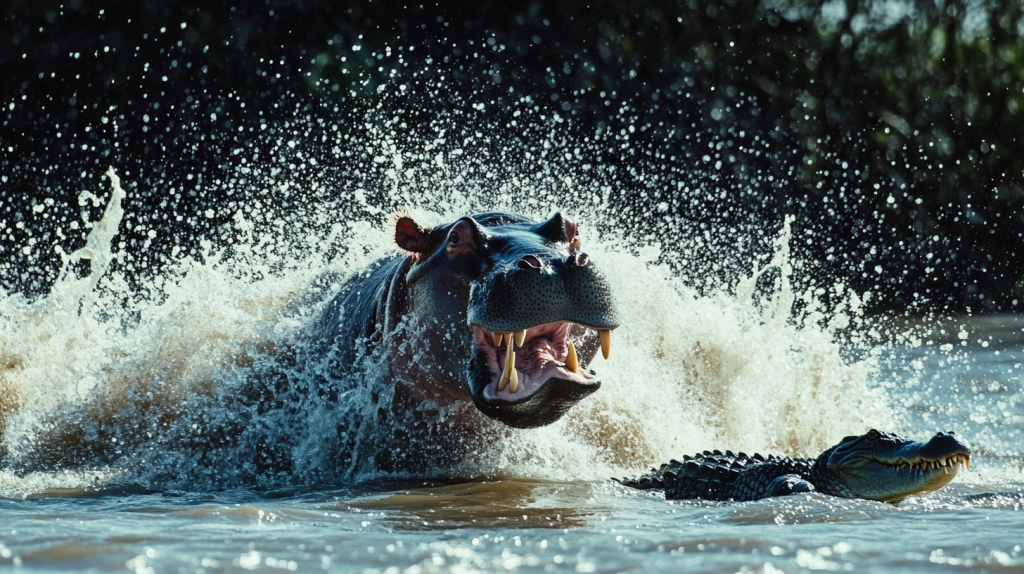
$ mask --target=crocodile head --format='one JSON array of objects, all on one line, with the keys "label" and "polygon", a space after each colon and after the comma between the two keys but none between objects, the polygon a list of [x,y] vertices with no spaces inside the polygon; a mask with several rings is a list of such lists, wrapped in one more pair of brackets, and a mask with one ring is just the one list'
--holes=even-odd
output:
[{"label": "crocodile head", "polygon": [[970,466],[970,444],[955,432],[939,433],[926,442],[912,441],[894,434],[873,430],[863,435],[846,437],[837,445],[827,450],[815,462],[818,490],[837,496],[895,502],[914,494],[934,491],[948,484],[956,475],[961,465]]}]

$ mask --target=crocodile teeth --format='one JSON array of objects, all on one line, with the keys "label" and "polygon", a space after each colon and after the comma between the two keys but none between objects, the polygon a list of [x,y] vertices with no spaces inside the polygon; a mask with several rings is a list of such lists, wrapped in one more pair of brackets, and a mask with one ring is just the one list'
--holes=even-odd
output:
[{"label": "crocodile teeth", "polygon": [[514,332],[514,338],[516,347],[521,347],[525,341],[526,333],[526,329],[519,331]]},{"label": "crocodile teeth", "polygon": [[607,360],[609,357],[610,352],[611,336],[611,331],[607,329],[599,331],[601,347],[603,357]]},{"label": "crocodile teeth", "polygon": [[567,341],[568,349],[565,365],[566,363],[566,369],[574,373],[578,373],[579,366],[577,353],[573,343],[571,341]]}]

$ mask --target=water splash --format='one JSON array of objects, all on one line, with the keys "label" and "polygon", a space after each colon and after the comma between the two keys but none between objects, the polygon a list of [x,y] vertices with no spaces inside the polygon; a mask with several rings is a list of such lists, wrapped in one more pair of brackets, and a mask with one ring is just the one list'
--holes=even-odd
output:
[{"label": "water splash", "polygon": [[[121,204],[126,195],[112,167],[107,174],[111,184],[111,194],[102,217],[92,225],[84,247],[69,254],[60,253],[63,264],[59,277],[49,295],[31,303],[18,293],[10,294],[0,290],[0,317],[8,327],[0,342],[0,437],[4,436],[6,417],[43,396],[58,403],[72,402],[85,396],[94,386],[96,379],[92,366],[95,358],[108,352],[105,344],[110,341],[107,322],[100,320],[105,303],[96,287],[109,268],[112,259],[111,246],[124,213]],[[78,278],[72,264],[83,260],[90,261],[89,273]],[[95,196],[83,191],[80,200],[82,204]]]},{"label": "water splash", "polygon": [[[608,244],[588,248],[610,278],[619,295],[622,327],[616,331],[615,358],[597,365],[606,381],[600,392],[574,409],[565,421],[520,437],[516,448],[506,449],[506,457],[515,461],[524,453],[547,453],[530,469],[545,477],[556,467],[560,478],[598,478],[686,454],[714,448],[795,454],[816,454],[846,434],[859,433],[872,426],[891,429],[894,421],[885,396],[869,382],[875,365],[869,361],[851,363],[843,359],[834,334],[810,321],[798,327],[791,313],[796,296],[788,279],[793,270],[785,246],[792,240],[786,224],[770,266],[781,268],[779,283],[768,301],[756,302],[752,286],[762,270],[755,269],[732,293],[723,290],[711,296],[700,296],[665,266],[653,262],[661,254],[652,249],[636,257]],[[576,449],[563,446],[567,435]]]},{"label": "water splash", "polygon": [[[401,207],[429,225],[478,211],[504,209],[540,218],[565,207],[566,190],[591,201],[576,205],[589,255],[609,276],[619,296],[622,319],[610,361],[596,361],[606,385],[557,424],[518,432],[487,420],[477,424],[478,448],[461,462],[429,471],[465,475],[520,475],[564,479],[598,479],[624,474],[680,454],[713,447],[813,454],[840,437],[873,426],[890,428],[894,420],[886,399],[871,382],[874,362],[843,359],[837,336],[856,319],[859,296],[835,287],[847,300],[840,312],[826,317],[813,292],[796,294],[788,245],[793,240],[786,220],[769,263],[706,296],[689,286],[701,282],[674,269],[668,262],[686,257],[652,241],[638,242],[622,231],[629,216],[609,214],[608,171],[565,172],[550,162],[538,173],[481,171],[481,161],[436,133],[431,143],[389,141],[385,124],[367,153],[381,172],[380,186],[343,188],[328,198],[288,211],[276,211],[266,193],[271,187],[286,195],[298,185],[279,181],[275,165],[249,177],[260,187],[233,216],[230,233],[202,241],[202,254],[181,256],[152,277],[121,263],[131,257],[115,246],[126,196],[114,171],[108,171],[112,192],[102,219],[94,223],[83,248],[65,257],[60,278],[46,296],[30,302],[18,294],[2,294],[0,313],[6,327],[0,335],[0,410],[6,464],[23,472],[74,463],[110,472],[108,477],[155,485],[217,486],[362,480],[376,473],[368,455],[395,429],[374,416],[390,390],[372,356],[365,357],[365,373],[339,384],[344,401],[301,395],[302,380],[323,374],[322,358],[302,356],[303,334],[322,303],[344,278],[392,251],[389,215]],[[561,135],[543,144],[557,151],[575,146]],[[775,287],[759,291],[767,269],[774,269]],[[74,263],[88,259],[91,267],[79,277]],[[257,232],[254,220],[271,223]],[[457,408],[441,414],[458,418]]]}]

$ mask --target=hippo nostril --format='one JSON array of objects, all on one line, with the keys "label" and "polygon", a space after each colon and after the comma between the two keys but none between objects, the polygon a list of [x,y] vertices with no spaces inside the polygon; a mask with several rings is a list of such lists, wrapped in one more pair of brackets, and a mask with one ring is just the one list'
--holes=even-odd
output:
[{"label": "hippo nostril", "polygon": [[532,269],[539,269],[542,265],[541,261],[536,256],[532,255],[527,255],[520,259],[517,265],[521,268],[526,269],[534,268]]},{"label": "hippo nostril", "polygon": [[589,256],[584,253],[574,252],[566,259],[566,264],[571,267],[575,265],[581,267],[586,266],[589,261]]}]

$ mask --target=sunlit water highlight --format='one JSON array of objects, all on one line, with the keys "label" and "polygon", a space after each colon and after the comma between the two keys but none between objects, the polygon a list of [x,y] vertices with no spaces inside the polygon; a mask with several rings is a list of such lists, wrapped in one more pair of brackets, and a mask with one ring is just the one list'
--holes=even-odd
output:
[{"label": "sunlit water highlight", "polygon": [[[619,297],[623,327],[615,332],[611,360],[595,362],[606,384],[556,425],[526,432],[488,424],[481,431],[492,446],[453,468],[434,468],[423,476],[383,476],[358,458],[346,464],[330,457],[330,436],[373,409],[366,396],[354,394],[342,409],[313,404],[267,413],[234,396],[250,378],[279,365],[278,350],[297,343],[324,296],[315,286],[358,271],[391,251],[389,215],[401,205],[429,224],[488,209],[510,209],[541,218],[560,208],[557,195],[542,190],[528,200],[491,201],[459,190],[460,175],[425,199],[413,200],[397,186],[403,164],[399,152],[382,160],[396,181],[385,201],[373,204],[361,190],[340,193],[338,203],[288,217],[277,236],[254,235],[246,213],[238,211],[233,245],[203,244],[203,257],[185,257],[134,292],[118,262],[117,232],[127,198],[112,170],[104,217],[93,224],[86,247],[67,256],[65,271],[47,296],[34,300],[0,292],[0,402],[6,470],[0,472],[0,562],[52,571],[126,568],[137,571],[298,570],[439,572],[517,570],[635,571],[924,570],[937,565],[1022,569],[1020,495],[969,500],[972,493],[1021,491],[1022,398],[1020,341],[980,343],[970,333],[955,347],[903,337],[896,346],[869,344],[859,309],[863,295],[829,285],[845,301],[826,316],[811,293],[793,292],[788,225],[781,221],[773,259],[750,264],[750,275],[710,295],[700,295],[660,260],[681,255],[636,242],[616,229],[626,224],[596,207],[581,208],[585,249],[609,277]],[[975,467],[937,495],[893,505],[809,495],[739,504],[673,503],[608,481],[683,454],[712,448],[813,455],[842,437],[872,427],[896,430],[920,439],[940,430],[958,430],[976,447]],[[289,461],[287,472],[264,472],[246,465],[257,447]],[[101,457],[110,464],[56,470],[47,467],[72,452]],[[358,438],[367,450],[387,427],[363,425]],[[758,289],[763,269],[773,269],[774,289]],[[330,233],[302,237],[304,223]],[[89,260],[89,268],[76,271],[75,260]],[[371,367],[364,384],[377,389]]]}]

